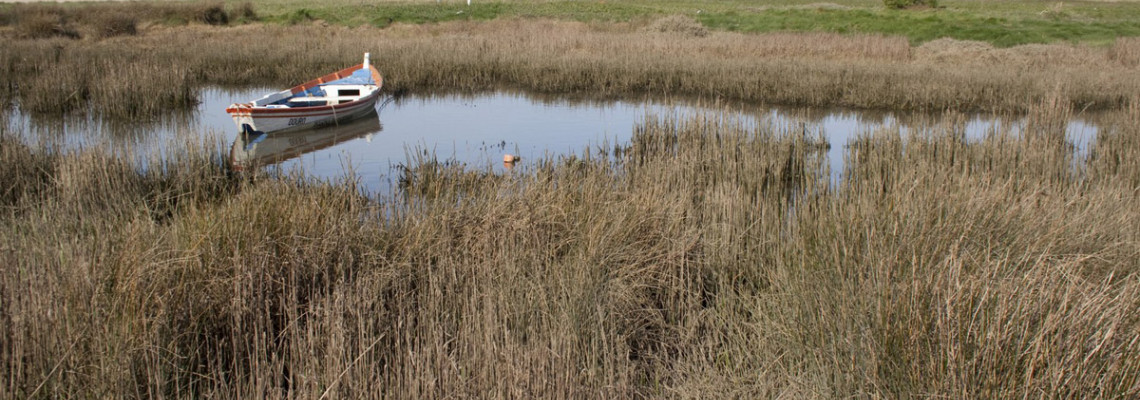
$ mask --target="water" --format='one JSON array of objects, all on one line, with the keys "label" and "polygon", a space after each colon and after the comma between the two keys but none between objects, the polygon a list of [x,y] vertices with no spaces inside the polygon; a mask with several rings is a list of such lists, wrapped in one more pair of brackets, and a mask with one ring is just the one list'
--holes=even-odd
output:
[{"label": "water", "polygon": [[[771,125],[792,131],[821,132],[831,145],[827,154],[834,180],[843,169],[845,145],[851,138],[881,130],[915,132],[943,123],[940,116],[887,113],[714,105],[708,106],[686,101],[581,101],[564,98],[538,98],[519,93],[499,92],[471,95],[408,96],[379,107],[379,113],[333,128],[243,139],[224,108],[233,102],[244,102],[274,90],[268,87],[237,90],[213,88],[202,91],[202,103],[193,111],[173,114],[151,121],[133,121],[129,124],[105,122],[93,117],[39,120],[13,111],[7,120],[9,132],[15,132],[31,143],[47,143],[68,148],[110,144],[135,148],[141,159],[165,156],[179,142],[209,140],[222,141],[232,157],[240,160],[254,158],[277,163],[271,167],[287,171],[298,168],[313,177],[332,180],[343,178],[350,171],[359,177],[359,183],[374,193],[387,191],[398,177],[396,167],[406,162],[411,152],[426,152],[442,160],[452,160],[472,168],[502,170],[504,153],[522,156],[522,163],[551,155],[579,154],[587,149],[628,143],[635,125],[651,115],[685,115],[729,109],[740,113],[741,123]],[[1020,130],[1023,120],[980,115],[956,116],[968,139],[981,139],[988,131]],[[1067,138],[1074,146],[1077,158],[1083,158],[1096,136],[1097,126],[1083,119],[1075,119],[1069,123]]]}]

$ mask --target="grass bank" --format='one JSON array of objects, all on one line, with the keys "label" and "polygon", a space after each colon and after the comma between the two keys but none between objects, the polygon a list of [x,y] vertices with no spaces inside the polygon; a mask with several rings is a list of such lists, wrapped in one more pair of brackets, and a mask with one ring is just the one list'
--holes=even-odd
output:
[{"label": "grass bank", "polygon": [[[257,21],[288,25],[318,21],[332,25],[385,27],[395,23],[421,24],[460,21],[486,21],[504,18],[535,18],[604,23],[639,23],[671,15],[684,15],[695,18],[710,29],[745,33],[810,32],[872,34],[906,37],[914,45],[941,38],[982,41],[1000,47],[1028,44],[1071,43],[1110,45],[1117,37],[1140,37],[1140,3],[1097,1],[1067,2],[947,0],[935,8],[897,10],[885,8],[879,0],[848,0],[824,3],[805,0],[781,0],[762,4],[739,0],[711,2],[687,0],[654,1],[614,0],[601,2],[512,0],[504,1],[475,1],[469,6],[462,1],[417,0],[366,2],[338,0],[317,3],[302,1],[240,1],[119,3],[89,3],[54,5],[0,5],[0,25],[15,25],[33,32],[77,35],[86,26],[107,26],[110,19],[171,26],[197,22],[220,25]],[[85,34],[103,35],[107,33],[88,30]]]},{"label": "grass bank", "polygon": [[140,172],[101,148],[66,154],[33,149],[0,133],[0,380],[0,397],[341,398],[408,397],[788,397],[1131,398],[1140,395],[1140,275],[1140,108],[1131,107],[1100,134],[1089,159],[1074,163],[1063,130],[1070,111],[1058,97],[1033,105],[1023,133],[996,132],[979,141],[967,143],[954,123],[905,137],[895,130],[868,133],[848,146],[845,179],[833,187],[822,174],[821,140],[795,132],[742,124],[730,113],[688,117],[656,116],[637,127],[630,145],[580,156],[536,160],[508,175],[458,168],[431,158],[410,160],[400,191],[375,201],[360,197],[351,180],[325,185],[287,176],[235,176],[220,165],[222,146],[191,144],[178,157]]},{"label": "grass bank", "polygon": [[473,91],[509,88],[540,92],[610,97],[636,95],[691,96],[772,104],[905,110],[1024,111],[1054,92],[1062,93],[1074,109],[1120,109],[1140,88],[1140,73],[1134,66],[1140,56],[1136,39],[1121,39],[1109,49],[1069,45],[1031,45],[1000,49],[983,43],[942,39],[914,47],[901,37],[856,35],[775,33],[759,35],[709,31],[686,17],[668,17],[640,24],[605,24],[523,19],[419,25],[397,24],[384,29],[368,27],[349,28],[311,24],[284,26],[255,24],[227,28],[201,25],[150,28],[141,34],[100,39],[16,39],[0,49],[0,98],[32,112],[53,113],[93,110],[117,116],[140,118],[196,103],[196,89],[207,84],[289,86],[358,61],[364,51],[371,51],[390,91]]},{"label": "grass bank", "polygon": [[1035,43],[1052,43],[1059,42],[1109,44],[1118,37],[1140,36],[1140,4],[1129,2],[954,1],[940,1],[938,8],[899,10],[886,9],[880,1],[841,1],[824,3],[812,1],[780,1],[759,3],[748,1],[660,1],[648,2],[623,0],[599,2],[515,1],[474,1],[470,7],[461,1],[440,2],[425,0],[360,3],[345,1],[336,1],[314,4],[307,2],[255,2],[267,21],[290,23],[313,19],[352,26],[386,26],[392,23],[430,23],[463,20],[490,20],[498,18],[532,17],[587,22],[634,22],[650,20],[669,15],[685,15],[696,18],[711,29],[750,33],[795,32],[856,33],[904,36],[916,45],[939,38],[983,41],[1001,47]]}]

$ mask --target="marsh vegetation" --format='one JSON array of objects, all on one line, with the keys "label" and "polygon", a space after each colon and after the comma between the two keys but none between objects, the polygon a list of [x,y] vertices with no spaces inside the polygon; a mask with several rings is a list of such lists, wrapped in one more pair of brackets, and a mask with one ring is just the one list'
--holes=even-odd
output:
[{"label": "marsh vegetation", "polygon": [[[946,39],[915,44],[898,37],[820,33],[743,34],[697,28],[687,21],[604,22],[510,19],[354,28],[322,25],[149,25],[132,35],[22,38],[0,45],[0,91],[6,104],[44,115],[91,112],[140,119],[194,103],[200,86],[299,82],[372,50],[391,90],[517,88],[552,93],[689,95],[739,101],[900,109],[1014,111],[1027,118],[1019,132],[997,129],[970,141],[954,118],[920,131],[876,130],[846,142],[842,180],[829,179],[821,138],[793,128],[746,122],[733,110],[690,115],[654,114],[635,127],[629,143],[534,159],[508,173],[462,166],[429,156],[408,159],[399,189],[378,198],[365,197],[352,174],[332,184],[295,175],[232,171],[221,143],[180,138],[176,150],[139,168],[130,147],[91,147],[70,151],[26,141],[0,126],[0,398],[115,397],[119,398],[702,397],[770,397],[1134,398],[1140,391],[1140,103],[1136,40],[1124,38],[1107,47],[1062,44],[1008,47]],[[1112,110],[1086,154],[1076,159],[1063,129],[1074,115],[1088,109]],[[293,42],[288,50],[259,40],[242,41],[240,52],[228,50],[238,36]]]},{"label": "marsh vegetation", "polygon": [[1054,91],[1060,91],[1076,110],[1121,109],[1133,94],[1140,92],[1140,72],[1135,68],[1136,40],[1121,40],[1109,48],[1062,44],[996,48],[984,43],[943,39],[914,46],[903,38],[868,35],[774,33],[759,35],[703,31],[693,19],[679,18],[666,25],[595,25],[579,22],[518,19],[421,25],[394,25],[382,30],[309,24],[296,26],[252,25],[219,28],[202,25],[149,28],[145,34],[100,40],[60,38],[12,41],[0,50],[0,99],[33,112],[52,113],[88,110],[132,119],[195,103],[195,89],[205,85],[293,85],[359,58],[363,48],[372,51],[391,91],[479,91],[505,87],[545,93],[585,94],[602,98],[634,93],[661,96],[685,96],[788,105],[908,110],[1022,112]]},{"label": "marsh vegetation", "polygon": [[662,114],[638,126],[630,144],[618,152],[536,160],[532,167],[504,175],[460,168],[431,158],[412,159],[403,189],[377,201],[362,197],[351,178],[338,184],[315,183],[294,177],[238,176],[220,166],[220,148],[188,143],[184,155],[140,172],[100,148],[62,155],[3,139],[3,304],[5,396],[61,397],[95,393],[134,397],[287,397],[454,396],[819,396],[928,394],[970,397],[1017,397],[1030,392],[1055,396],[1128,397],[1137,393],[1140,283],[1136,278],[1139,173],[1136,107],[1100,136],[1089,158],[1076,170],[1057,128],[1067,112],[1053,103],[1033,108],[1031,131],[1020,135],[998,132],[980,142],[966,142],[951,126],[905,137],[887,130],[870,134],[848,145],[849,168],[838,187],[822,176],[818,142],[797,132],[741,125],[731,113],[678,118]]}]

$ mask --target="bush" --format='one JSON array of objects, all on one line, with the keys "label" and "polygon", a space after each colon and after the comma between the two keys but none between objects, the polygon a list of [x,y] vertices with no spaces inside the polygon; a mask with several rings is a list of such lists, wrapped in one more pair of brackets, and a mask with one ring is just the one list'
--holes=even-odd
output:
[{"label": "bush", "polygon": [[75,39],[80,37],[78,32],[63,15],[48,13],[39,13],[25,16],[17,23],[16,30],[21,37],[34,38],[65,37]]},{"label": "bush", "polygon": [[196,19],[201,22],[211,25],[227,25],[229,22],[229,16],[226,12],[222,4],[213,5],[207,6],[201,10]]},{"label": "bush", "polygon": [[293,25],[307,22],[312,21],[316,19],[310,10],[304,8],[300,8],[287,16],[286,21],[289,25]]},{"label": "bush", "polygon": [[888,8],[895,9],[903,9],[921,7],[925,7],[934,8],[938,7],[937,0],[883,0],[883,4]]},{"label": "bush", "polygon": [[95,22],[96,33],[99,37],[103,38],[126,35],[137,35],[137,20],[133,17],[119,14],[115,14],[101,18]]}]

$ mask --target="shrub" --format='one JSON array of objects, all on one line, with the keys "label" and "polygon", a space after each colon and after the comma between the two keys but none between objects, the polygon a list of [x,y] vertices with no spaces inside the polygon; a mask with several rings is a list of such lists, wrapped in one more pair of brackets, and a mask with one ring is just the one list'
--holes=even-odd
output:
[{"label": "shrub", "polygon": [[52,13],[37,13],[24,16],[18,22],[16,28],[17,33],[22,37],[29,38],[65,37],[75,39],[80,37],[78,32],[63,15]]},{"label": "shrub", "polygon": [[226,12],[222,4],[208,5],[200,11],[196,18],[199,21],[211,25],[225,25],[229,23],[229,16]]},{"label": "shrub", "polygon": [[293,25],[308,22],[316,19],[310,10],[305,8],[301,8],[286,16],[286,23]]},{"label": "shrub", "polygon": [[0,10],[0,26],[9,26],[14,25],[17,19],[13,8],[9,8],[5,10]]},{"label": "shrub", "polygon": [[883,4],[888,8],[895,9],[901,9],[925,7],[935,8],[938,7],[937,0],[883,0]]},{"label": "shrub", "polygon": [[126,35],[137,35],[137,21],[134,17],[118,14],[107,16],[98,19],[95,23],[96,34],[102,38]]}]

